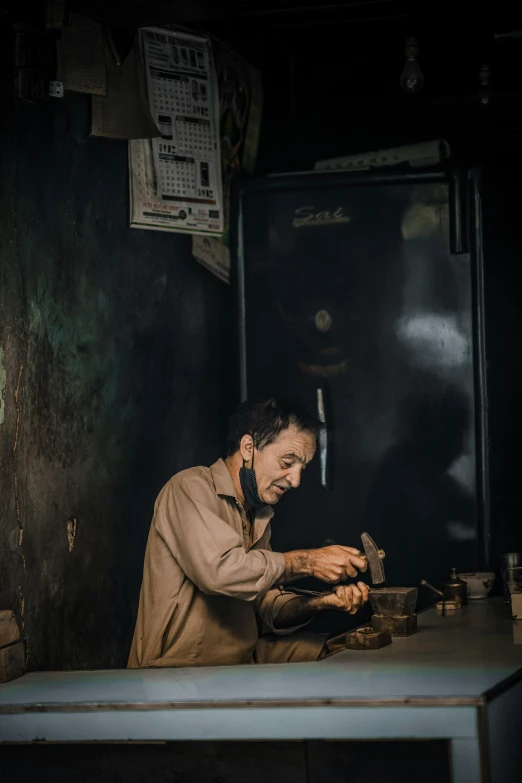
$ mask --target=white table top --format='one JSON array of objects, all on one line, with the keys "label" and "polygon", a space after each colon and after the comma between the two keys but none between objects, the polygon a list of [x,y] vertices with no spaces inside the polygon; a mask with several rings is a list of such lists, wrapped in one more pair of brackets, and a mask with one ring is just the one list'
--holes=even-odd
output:
[{"label": "white table top", "polygon": [[255,703],[273,706],[303,703],[358,705],[385,704],[427,704],[446,703],[464,706],[480,702],[487,692],[522,669],[522,627],[511,620],[510,612],[500,598],[473,602],[458,613],[442,618],[433,609],[418,615],[418,633],[408,638],[394,638],[390,646],[374,651],[345,651],[318,663],[165,669],[40,672],[28,674],[8,684],[0,685],[0,715],[27,712],[82,711],[88,709],[118,709],[122,710],[245,705]]}]

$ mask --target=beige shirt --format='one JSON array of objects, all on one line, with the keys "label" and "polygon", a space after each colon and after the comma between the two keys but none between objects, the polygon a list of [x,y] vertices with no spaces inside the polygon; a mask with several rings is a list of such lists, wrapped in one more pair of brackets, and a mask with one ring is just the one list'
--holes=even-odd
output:
[{"label": "beige shirt", "polygon": [[296,595],[272,588],[285,570],[284,555],[270,551],[270,520],[274,512],[269,505],[256,511],[252,532],[225,462],[220,459],[210,467],[195,467],[176,474],[161,491],[156,502],[145,555],[144,570],[136,626],[128,663],[130,668],[219,665],[250,663],[259,634],[256,613],[260,619],[264,631],[284,635],[293,633],[297,628],[275,629],[274,623],[282,606]]}]

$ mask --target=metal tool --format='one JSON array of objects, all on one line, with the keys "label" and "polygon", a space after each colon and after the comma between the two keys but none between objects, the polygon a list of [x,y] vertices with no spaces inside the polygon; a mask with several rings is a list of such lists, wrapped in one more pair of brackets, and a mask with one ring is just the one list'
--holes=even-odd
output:
[{"label": "metal tool", "polygon": [[441,616],[445,616],[446,608],[450,611],[450,604],[457,603],[457,609],[463,606],[467,605],[468,597],[468,587],[465,581],[461,580],[457,574],[457,570],[454,566],[451,570],[450,578],[445,582],[443,592],[437,589],[425,579],[420,580],[421,586],[425,586],[434,593],[442,598],[440,605]]},{"label": "metal tool", "polygon": [[[361,538],[365,552],[364,556],[362,553],[358,556],[367,562],[369,567],[371,580],[373,584],[380,584],[385,581],[384,567],[382,561],[385,556],[384,550],[378,549],[374,541],[367,533],[362,533]],[[322,546],[330,546],[335,545],[335,542],[328,538],[323,541]]]},{"label": "metal tool", "polygon": [[415,610],[418,594],[417,588],[398,587],[394,588],[389,587],[370,590],[369,596],[374,613],[372,617],[372,626],[375,631],[384,631],[389,633],[393,636],[408,636],[417,632],[417,617]]},{"label": "metal tool", "polygon": [[437,603],[440,604],[440,609],[442,616],[445,616],[445,598],[443,592],[439,590],[432,585],[427,580],[423,579],[420,581],[420,585],[426,587],[436,594],[442,597],[442,601]]},{"label": "metal tool", "polygon": [[[392,636],[409,636],[417,631],[417,616],[415,612],[415,607],[418,595],[417,588],[394,587],[383,588],[371,589],[369,595],[374,614],[372,616],[372,626],[375,632],[390,634]],[[385,575],[383,562],[384,552],[378,549],[375,543],[368,533],[363,533],[361,537],[373,586],[385,583]]]},{"label": "metal tool", "polygon": [[368,626],[363,626],[357,629],[339,634],[326,640],[323,657],[329,657],[337,653],[348,649],[355,650],[376,650],[386,646],[392,643],[391,634],[385,631],[376,631],[372,628]]},{"label": "metal tool", "polygon": [[[367,533],[363,533],[361,538],[366,555],[359,556],[367,561],[370,572],[371,580],[373,584],[380,584],[385,581],[384,567],[382,563],[385,554],[382,549],[378,549],[374,541]],[[286,586],[284,589],[288,592],[305,595],[316,596],[323,595],[325,591],[321,592]],[[323,547],[336,545],[332,539],[325,539],[322,544]]]},{"label": "metal tool", "polygon": [[352,632],[348,632],[345,637],[345,648],[359,650],[372,650],[379,649],[392,643],[391,633],[386,630],[378,631],[370,627],[366,626],[358,629]]},{"label": "metal tool", "polygon": [[382,558],[384,553],[378,549],[375,543],[368,533],[364,532],[361,536],[361,541],[362,541],[370,573],[372,584],[381,584],[385,582],[385,573]]}]

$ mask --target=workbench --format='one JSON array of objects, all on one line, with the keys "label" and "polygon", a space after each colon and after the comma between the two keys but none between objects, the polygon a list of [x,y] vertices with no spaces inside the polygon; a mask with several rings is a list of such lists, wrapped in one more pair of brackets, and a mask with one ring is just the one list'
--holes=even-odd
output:
[{"label": "workbench", "polygon": [[522,778],[522,624],[514,623],[502,599],[476,601],[453,615],[442,617],[432,609],[418,615],[418,633],[408,638],[394,638],[391,645],[375,651],[344,651],[318,663],[140,670],[33,672],[0,688],[0,743],[114,741],[247,740],[285,740],[310,739],[361,740],[447,739],[450,744],[453,783],[519,783]]}]

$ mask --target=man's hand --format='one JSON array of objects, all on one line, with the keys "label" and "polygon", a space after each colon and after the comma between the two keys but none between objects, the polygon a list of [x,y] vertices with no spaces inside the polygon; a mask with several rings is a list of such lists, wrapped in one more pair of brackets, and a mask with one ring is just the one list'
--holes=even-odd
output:
[{"label": "man's hand", "polygon": [[348,578],[357,576],[357,570],[363,572],[367,570],[367,561],[356,548],[337,545],[333,545],[318,549],[293,551],[284,554],[286,568],[281,579],[281,583],[287,583],[306,576],[313,576],[322,581],[332,584],[338,584]]},{"label": "man's hand", "polygon": [[367,571],[367,563],[366,559],[362,558],[359,550],[355,548],[335,545],[309,551],[312,556],[312,571],[311,575],[322,581],[333,584],[337,584],[344,581],[349,577],[354,578],[357,576],[357,569],[362,572]]},{"label": "man's hand", "polygon": [[318,595],[303,596],[299,595],[294,599],[285,603],[277,616],[275,623],[275,628],[289,628],[309,621],[315,613],[327,610],[339,610],[354,614],[369,600],[369,587],[361,581],[356,585],[338,586],[330,593],[326,592]]},{"label": "man's hand", "polygon": [[355,614],[369,599],[369,588],[364,582],[358,582],[357,585],[342,586],[338,586],[330,593],[326,593],[321,596],[322,609],[331,609],[345,611],[351,614]]}]

